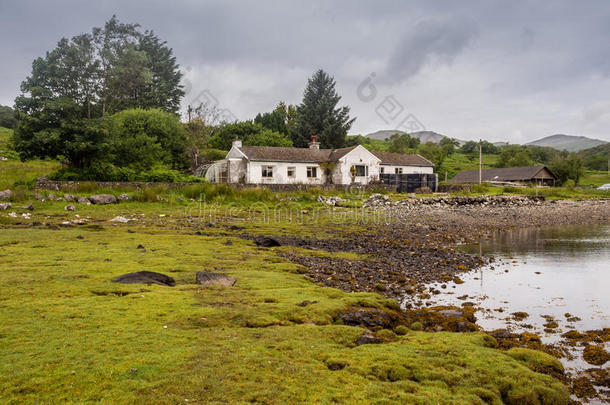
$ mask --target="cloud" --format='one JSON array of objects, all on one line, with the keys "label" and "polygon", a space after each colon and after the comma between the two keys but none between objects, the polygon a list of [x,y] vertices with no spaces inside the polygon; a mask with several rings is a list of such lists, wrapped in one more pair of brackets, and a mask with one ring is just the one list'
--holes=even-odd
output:
[{"label": "cloud", "polygon": [[450,65],[456,56],[460,54],[476,36],[476,29],[472,24],[464,21],[422,21],[413,27],[410,31],[403,35],[398,44],[386,67],[385,76],[389,82],[400,82],[408,79],[420,72],[426,65],[443,64]]},{"label": "cloud", "polygon": [[[138,22],[146,29],[152,29],[173,48],[178,61],[186,72],[190,91],[183,101],[184,108],[206,89],[239,119],[253,118],[258,112],[269,110],[281,100],[299,104],[308,77],[318,68],[328,71],[336,80],[342,104],[351,106],[352,115],[358,117],[352,129],[355,133],[368,133],[388,126],[376,113],[377,104],[391,95],[405,108],[404,114],[413,114],[430,130],[465,139],[522,140],[538,138],[555,133],[570,133],[610,140],[607,97],[610,92],[610,42],[602,40],[610,35],[610,1],[598,0],[577,3],[570,0],[547,2],[528,0],[503,1],[499,0],[436,1],[414,0],[311,0],[307,2],[267,0],[177,0],[171,3],[161,0],[149,0],[144,8],[137,0],[109,0],[93,3],[71,0],[22,0],[15,2],[0,1],[0,53],[6,61],[0,69],[0,104],[12,104],[19,91],[19,83],[30,73],[32,61],[54,47],[59,39],[90,31],[92,27],[101,25],[115,13],[122,22]],[[376,98],[370,102],[358,97],[358,87],[369,76],[376,91]]]}]

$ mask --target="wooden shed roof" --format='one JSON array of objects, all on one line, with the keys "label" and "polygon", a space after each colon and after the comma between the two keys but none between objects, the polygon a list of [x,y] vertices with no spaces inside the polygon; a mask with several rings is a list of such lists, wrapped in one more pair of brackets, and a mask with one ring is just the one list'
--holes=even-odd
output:
[{"label": "wooden shed roof", "polygon": [[[535,179],[557,179],[546,166],[542,165],[530,166],[488,169],[482,170],[482,182],[505,181],[527,181]],[[472,170],[468,171],[464,171],[459,173],[449,181],[453,183],[475,183],[479,181],[479,170]]]}]

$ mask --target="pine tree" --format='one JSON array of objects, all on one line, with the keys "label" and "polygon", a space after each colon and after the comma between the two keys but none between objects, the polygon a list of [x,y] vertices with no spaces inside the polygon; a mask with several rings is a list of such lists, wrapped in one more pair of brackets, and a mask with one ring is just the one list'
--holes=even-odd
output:
[{"label": "pine tree", "polygon": [[320,68],[308,81],[302,102],[297,108],[297,117],[294,129],[290,133],[294,145],[298,147],[307,147],[312,135],[317,135],[322,148],[342,148],[345,144],[346,136],[355,119],[349,117],[349,107],[336,107],[341,98],[335,90],[335,80]]}]

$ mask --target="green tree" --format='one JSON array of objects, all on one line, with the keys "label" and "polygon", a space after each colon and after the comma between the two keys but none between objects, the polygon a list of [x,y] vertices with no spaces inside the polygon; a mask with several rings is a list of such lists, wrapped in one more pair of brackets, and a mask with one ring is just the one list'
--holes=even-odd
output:
[{"label": "green tree", "polygon": [[[22,159],[35,157],[44,158],[65,158],[72,166],[85,167],[97,158],[96,154],[105,150],[104,128],[100,128],[96,119],[110,113],[133,107],[158,108],[175,113],[179,107],[179,100],[183,93],[179,83],[181,76],[170,49],[150,32],[140,33],[137,24],[121,24],[114,15],[102,28],[94,28],[91,34],[84,34],[68,39],[64,38],[59,41],[56,48],[33,61],[31,74],[21,83],[21,93],[15,101],[18,124],[14,134],[14,144]],[[92,155],[85,156],[88,150]]]},{"label": "green tree", "polygon": [[335,80],[320,68],[309,80],[305,89],[302,102],[297,108],[297,117],[294,128],[290,134],[293,144],[298,147],[303,147],[307,146],[312,135],[317,135],[322,148],[340,148],[344,146],[347,133],[351,127],[355,119],[349,117],[349,106],[337,107],[341,98],[335,90]]},{"label": "green tree", "polygon": [[420,145],[417,152],[424,157],[434,163],[435,167],[437,171],[441,168],[444,161],[447,156],[446,150],[438,144],[430,142]]},{"label": "green tree", "polygon": [[565,159],[568,171],[568,178],[573,180],[576,186],[579,186],[580,180],[584,173],[584,164],[582,159],[577,153],[573,152]]},{"label": "green tree", "polygon": [[110,130],[111,162],[117,166],[127,166],[142,170],[147,170],[158,165],[166,165],[176,169],[182,169],[188,166],[188,162],[185,150],[188,143],[186,134],[180,122],[177,115],[158,109],[149,110],[137,109],[132,109],[119,112],[105,119]]},{"label": "green tree", "polygon": [[398,134],[398,133],[390,136],[386,141],[390,143],[389,150],[390,152],[399,153],[413,153],[415,149],[420,145],[420,141],[417,137],[412,137],[408,134]]},{"label": "green tree", "polygon": [[445,137],[440,140],[439,144],[443,149],[444,150],[446,155],[450,155],[454,153],[457,146],[459,146],[459,141],[453,138],[452,138]]},{"label": "green tree", "polygon": [[17,122],[16,115],[15,117],[15,112],[12,108],[8,106],[4,106],[0,105],[0,127],[10,128],[14,128]]},{"label": "green tree", "polygon": [[228,123],[221,126],[214,134],[210,140],[210,145],[214,148],[224,150],[230,150],[233,140],[240,139],[244,145],[259,146],[292,146],[292,142],[288,136],[272,131],[258,123],[250,121],[241,121],[243,122]]},{"label": "green tree", "polygon": [[483,140],[479,142],[473,141],[467,141],[460,147],[459,151],[463,153],[479,153],[479,147],[481,147],[482,153],[489,154],[496,154],[500,153],[500,149],[492,143],[487,141]]},{"label": "green tree", "polygon": [[510,146],[503,147],[498,159],[496,166],[501,168],[506,167],[515,167],[530,166],[535,163],[533,159],[530,151],[525,147],[518,145],[508,145]]},{"label": "green tree", "polygon": [[288,134],[286,123],[286,118],[283,114],[281,110],[274,110],[274,111],[261,114],[257,114],[254,120],[254,123],[260,124],[264,127],[270,130],[286,135]]}]

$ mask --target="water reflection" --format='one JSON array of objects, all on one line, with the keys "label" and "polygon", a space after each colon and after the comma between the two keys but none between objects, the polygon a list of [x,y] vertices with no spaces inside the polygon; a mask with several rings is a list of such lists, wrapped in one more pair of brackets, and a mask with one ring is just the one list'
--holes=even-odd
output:
[{"label": "water reflection", "polygon": [[463,247],[470,253],[477,254],[529,255],[539,253],[546,255],[559,255],[563,257],[575,257],[582,258],[583,254],[590,254],[603,253],[610,244],[610,226],[572,226],[559,228],[527,228],[495,233],[486,239],[480,241],[480,245],[472,245]]},{"label": "water reflection", "polygon": [[[426,301],[426,305],[447,305],[460,306],[466,302],[470,302],[477,306],[477,322],[484,330],[507,329],[515,333],[528,332],[539,334],[544,342],[551,343],[561,340],[561,333],[575,329],[581,331],[610,327],[610,225],[536,229],[522,229],[495,234],[477,244],[463,247],[471,254],[493,255],[497,260],[492,265],[461,275],[463,284],[449,283],[444,290],[439,283],[428,286],[443,292]],[[578,356],[572,361],[564,360],[564,365],[573,370],[581,370],[587,367]],[[517,321],[510,315],[516,312],[525,312],[529,317]],[[551,318],[559,325],[555,328],[545,327]]]}]

